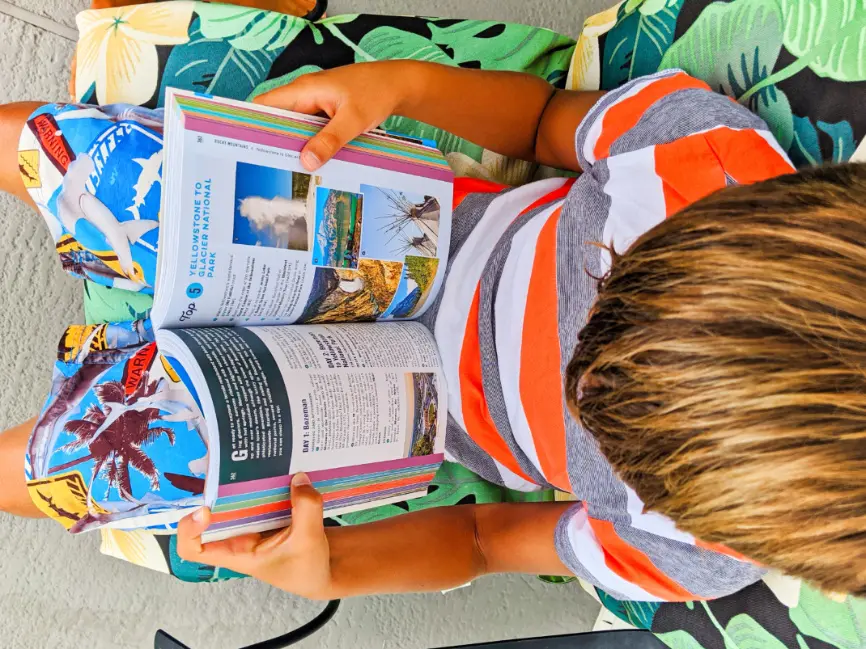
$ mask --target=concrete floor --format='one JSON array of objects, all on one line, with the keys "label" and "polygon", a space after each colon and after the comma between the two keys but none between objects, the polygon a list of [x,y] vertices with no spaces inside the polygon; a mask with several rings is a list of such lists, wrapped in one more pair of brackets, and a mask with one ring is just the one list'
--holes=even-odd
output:
[{"label": "concrete floor", "polygon": [[[191,586],[98,554],[96,537],[71,538],[52,522],[22,520],[0,515],[0,646],[18,649],[151,648],[153,632],[162,626],[196,649],[232,649],[284,632],[310,618],[319,607],[251,580],[217,585]],[[364,598],[346,602],[334,622],[299,647],[410,649],[589,630],[599,607],[577,587],[546,585],[531,576],[496,576],[449,594]],[[64,326],[81,320],[80,284],[61,274],[46,230],[36,216],[8,196],[0,195],[0,287],[0,368],[0,427],[4,428],[33,416],[40,408],[49,384],[52,351]],[[89,5],[89,0],[0,0],[0,75],[0,101],[64,99],[74,40],[74,14]],[[330,13],[357,12],[431,15],[493,19],[532,23],[576,35],[586,16],[603,8],[610,0],[332,0]]]}]

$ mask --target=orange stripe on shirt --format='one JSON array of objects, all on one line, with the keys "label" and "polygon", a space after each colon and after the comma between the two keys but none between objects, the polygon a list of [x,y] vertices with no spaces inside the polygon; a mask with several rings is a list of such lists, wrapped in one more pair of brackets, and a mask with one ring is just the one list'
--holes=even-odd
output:
[{"label": "orange stripe on shirt", "polygon": [[689,601],[702,599],[683,587],[654,565],[647,555],[628,543],[619,536],[612,522],[588,518],[591,528],[603,551],[606,566],[623,579],[638,586],[647,592],[666,601]]},{"label": "orange stripe on shirt", "polygon": [[667,216],[674,214],[700,199],[727,186],[726,174],[738,183],[749,184],[794,171],[791,166],[778,151],[754,130],[738,130],[725,127],[720,127],[712,130],[684,137],[672,142],[656,146],[654,151],[656,172],[662,181]]},{"label": "orange stripe on shirt", "polygon": [[455,210],[470,193],[499,193],[510,186],[480,179],[463,177],[459,177],[454,179],[453,198],[453,206]]},{"label": "orange stripe on shirt", "polygon": [[[480,302],[480,282],[474,294],[467,321],[461,352],[459,366],[460,388],[462,411],[466,432],[476,444],[501,464],[523,479],[532,482],[522,469],[508,446],[499,433],[491,417],[484,393],[478,325]],[[564,198],[576,179],[569,179],[561,186],[542,197],[520,212],[521,216],[543,205]],[[559,381],[560,370],[557,365],[556,376]]]},{"label": "orange stripe on shirt", "polygon": [[574,183],[578,179],[574,178],[570,178],[565,180],[564,184],[560,187],[550,192],[537,200],[521,212],[521,215],[526,214],[542,206],[564,198],[569,192]]},{"label": "orange stripe on shirt", "polygon": [[708,142],[727,174],[740,184],[750,184],[795,171],[793,167],[767,140],[754,130],[737,130],[724,127],[715,129],[704,134]]},{"label": "orange stripe on shirt", "polygon": [[667,218],[691,204],[717,190],[725,187],[727,183],[724,169],[703,132],[678,139],[672,142],[655,146],[654,153],[656,174],[661,178]]},{"label": "orange stripe on shirt", "polygon": [[698,89],[711,90],[707,84],[683,73],[676,74],[656,80],[643,88],[634,95],[622,99],[607,109],[603,117],[601,132],[594,147],[594,155],[597,160],[608,157],[610,153],[610,148],[615,141],[636,125],[649,108],[658,100],[679,90],[692,89]]},{"label": "orange stripe on shirt", "polygon": [[490,414],[484,393],[478,325],[480,304],[480,283],[476,289],[470,309],[459,362],[460,392],[465,430],[472,440],[487,453],[508,469],[528,482],[533,482],[523,471],[499,432]]},{"label": "orange stripe on shirt", "polygon": [[557,259],[557,229],[562,208],[560,206],[548,219],[539,234],[527,294],[520,354],[520,375],[519,380],[521,404],[533,439],[542,472],[549,482],[563,491],[571,490],[567,470],[566,437],[563,403],[563,388],[558,320]]}]

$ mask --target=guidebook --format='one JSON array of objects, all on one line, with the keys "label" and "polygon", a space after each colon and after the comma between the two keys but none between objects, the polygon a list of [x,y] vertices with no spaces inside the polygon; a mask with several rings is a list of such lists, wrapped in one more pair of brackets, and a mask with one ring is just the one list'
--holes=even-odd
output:
[{"label": "guidebook", "polygon": [[[324,119],[172,89],[167,93],[156,286],[150,321],[69,329],[62,350],[70,362],[81,361],[73,377],[55,375],[53,407],[43,411],[32,437],[27,460],[29,488],[36,504],[75,532],[104,527],[169,531],[192,508],[207,504],[214,513],[205,541],[286,526],[291,518],[289,487],[292,474],[305,471],[324,497],[326,514],[334,515],[423,495],[443,459],[447,393],[435,343],[426,327],[410,321],[428,310],[443,280],[448,257],[452,204],[452,175],[444,157],[431,143],[375,131],[358,137],[313,175],[303,170],[298,157],[304,144],[326,123]],[[99,353],[110,347],[112,366]]]}]

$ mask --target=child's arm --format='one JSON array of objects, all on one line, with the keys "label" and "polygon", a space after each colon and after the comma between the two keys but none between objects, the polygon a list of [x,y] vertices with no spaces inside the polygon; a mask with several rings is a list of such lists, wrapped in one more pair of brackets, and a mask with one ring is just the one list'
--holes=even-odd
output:
[{"label": "child's arm", "polygon": [[0,155],[0,190],[11,194],[30,205],[35,207],[22,182],[18,164],[18,144],[21,133],[29,116],[46,102],[20,102],[0,105],[0,142],[3,146]]},{"label": "child's arm", "polygon": [[499,153],[564,169],[580,170],[574,148],[574,134],[580,122],[603,93],[558,90],[538,77],[522,73],[471,70],[415,61],[384,61],[351,65],[304,76],[288,85],[257,97],[257,102],[311,114],[324,113],[332,118],[331,123],[305,147],[301,162],[310,169],[316,168],[332,157],[347,142],[361,133],[377,126],[393,114],[429,123]]},{"label": "child's arm", "polygon": [[34,517],[43,517],[44,515],[33,503],[27,489],[24,470],[24,460],[30,435],[35,425],[35,418],[0,433],[0,511],[21,516]]},{"label": "child's arm", "polygon": [[205,509],[201,521],[189,516],[181,522],[178,531],[178,552],[183,559],[229,568],[254,577],[288,591],[313,599],[329,599],[368,594],[443,590],[463,585],[482,575],[503,572],[566,575],[571,574],[558,558],[554,545],[554,534],[559,519],[571,503],[506,504],[445,507],[407,514],[379,522],[356,526],[324,529],[321,496],[307,484],[299,484],[297,475],[292,487],[293,519],[291,527],[271,536],[255,534],[203,545],[200,536],[211,518]]}]

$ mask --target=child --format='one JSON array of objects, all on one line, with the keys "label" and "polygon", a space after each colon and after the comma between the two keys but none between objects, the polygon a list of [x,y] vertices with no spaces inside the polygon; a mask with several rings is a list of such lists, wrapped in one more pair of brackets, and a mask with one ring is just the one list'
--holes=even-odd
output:
[{"label": "child", "polygon": [[728,595],[759,579],[766,565],[837,591],[866,593],[866,569],[861,531],[866,503],[864,438],[866,308],[858,295],[866,278],[866,172],[854,164],[796,174],[760,119],[681,72],[670,71],[637,80],[607,94],[558,91],[528,75],[463,70],[416,62],[385,62],[350,66],[305,77],[260,101],[303,112],[325,112],[333,120],[306,148],[301,159],[310,170],[322,165],[348,140],[394,113],[428,122],[502,153],[584,173],[575,181],[552,179],[501,192],[469,193],[459,185],[448,277],[437,306],[425,317],[439,344],[449,385],[449,454],[490,481],[526,490],[552,486],[573,494],[579,502],[454,507],[411,514],[374,524],[325,530],[321,499],[303,475],[294,476],[294,524],[273,536],[254,535],[201,545],[210,514],[204,509],[180,523],[178,541],[181,557],[233,569],[310,598],[330,598],[372,593],[446,589],[496,571],[577,575],[626,600],[687,600]]}]

